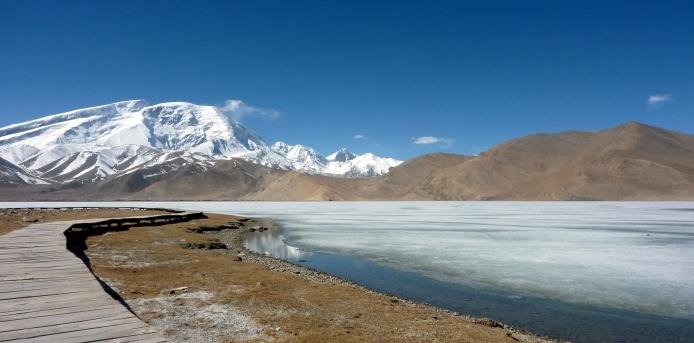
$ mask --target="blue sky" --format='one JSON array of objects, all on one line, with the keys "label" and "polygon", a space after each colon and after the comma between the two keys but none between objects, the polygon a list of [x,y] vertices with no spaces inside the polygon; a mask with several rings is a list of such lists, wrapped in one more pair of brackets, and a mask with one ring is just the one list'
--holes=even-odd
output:
[{"label": "blue sky", "polygon": [[510,138],[538,132],[601,129],[634,120],[694,134],[694,1],[505,1],[501,2],[309,1],[21,1],[1,0],[0,5],[0,126],[62,111],[128,99],[145,99],[151,102],[182,101],[223,106],[228,99],[241,100],[253,107],[278,114],[274,116],[248,115],[242,121],[270,141],[281,140],[313,146],[325,154],[345,145],[358,152],[371,151],[404,159],[431,151],[476,153]]}]

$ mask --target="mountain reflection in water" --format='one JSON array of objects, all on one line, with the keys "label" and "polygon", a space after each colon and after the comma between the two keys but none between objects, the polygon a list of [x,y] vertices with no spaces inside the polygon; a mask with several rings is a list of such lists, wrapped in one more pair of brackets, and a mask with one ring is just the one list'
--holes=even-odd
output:
[{"label": "mountain reflection in water", "polygon": [[297,262],[311,255],[311,253],[303,251],[295,247],[286,244],[283,235],[277,230],[272,229],[261,232],[251,232],[243,236],[244,246],[249,250],[293,262]]}]

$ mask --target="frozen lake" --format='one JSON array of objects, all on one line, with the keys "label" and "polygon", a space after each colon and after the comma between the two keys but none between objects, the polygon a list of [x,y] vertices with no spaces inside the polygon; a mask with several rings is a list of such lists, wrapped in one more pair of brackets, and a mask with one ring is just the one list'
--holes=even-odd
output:
[{"label": "frozen lake", "polygon": [[[294,254],[315,254],[353,257],[380,267],[414,274],[449,285],[501,294],[511,299],[537,299],[658,316],[694,321],[694,203],[690,202],[163,202],[118,203],[61,203],[57,206],[75,205],[169,207],[253,216],[271,217],[284,229],[274,242],[285,240]],[[4,207],[57,205],[46,203],[2,203]]]}]

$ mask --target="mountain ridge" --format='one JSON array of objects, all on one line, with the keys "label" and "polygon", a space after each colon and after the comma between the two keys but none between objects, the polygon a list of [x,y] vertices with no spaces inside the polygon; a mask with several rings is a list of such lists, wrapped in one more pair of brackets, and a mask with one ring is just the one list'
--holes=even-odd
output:
[{"label": "mountain ridge", "polygon": [[4,199],[62,200],[77,199],[104,200],[690,200],[694,199],[694,136],[638,123],[628,123],[608,129],[592,132],[569,131],[551,134],[535,134],[505,141],[476,156],[439,153],[418,156],[392,168],[385,174],[367,178],[348,178],[279,169],[256,164],[240,159],[217,160],[206,167],[196,164],[186,164],[169,173],[156,174],[147,169],[80,185],[29,185],[18,191],[10,186],[5,188]]}]

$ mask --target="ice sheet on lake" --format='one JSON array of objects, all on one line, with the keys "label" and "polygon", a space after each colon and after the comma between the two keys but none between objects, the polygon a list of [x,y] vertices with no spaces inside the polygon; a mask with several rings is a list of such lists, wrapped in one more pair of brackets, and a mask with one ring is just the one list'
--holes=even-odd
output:
[{"label": "ice sheet on lake", "polygon": [[[436,278],[519,295],[557,299],[577,303],[612,307],[648,313],[694,319],[694,203],[688,202],[326,202],[184,202],[170,203],[137,203],[137,206],[170,207],[272,217],[286,229],[284,235],[292,245],[307,250],[353,254],[399,268],[415,271]],[[19,206],[13,202],[4,206]],[[116,206],[127,205],[119,201]]]}]

